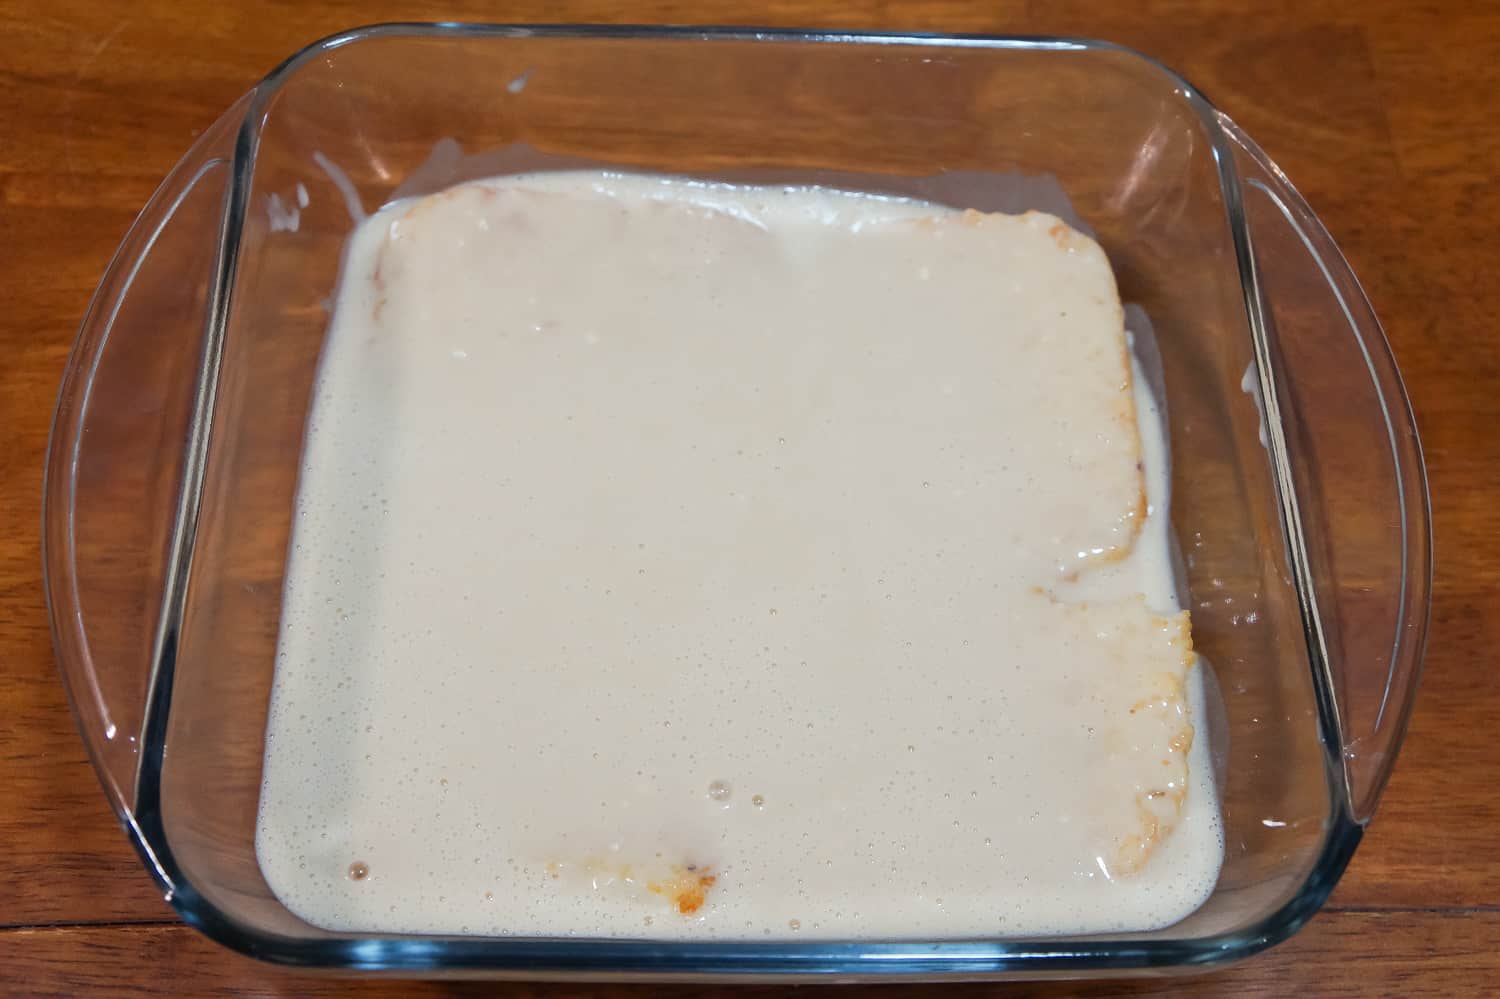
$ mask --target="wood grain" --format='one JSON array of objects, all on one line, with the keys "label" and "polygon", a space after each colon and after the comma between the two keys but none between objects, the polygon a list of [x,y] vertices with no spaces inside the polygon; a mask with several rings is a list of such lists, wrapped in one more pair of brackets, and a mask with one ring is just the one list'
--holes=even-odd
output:
[{"label": "wood grain", "polygon": [[[170,918],[111,817],[85,758],[56,675],[40,582],[39,519],[42,462],[57,384],[87,299],[131,218],[193,138],[282,57],[314,38],[355,24],[402,19],[683,22],[1093,35],[1135,46],[1183,72],[1247,129],[1298,184],[1348,254],[1386,326],[1414,402],[1427,453],[1434,502],[1437,572],[1426,676],[1407,744],[1376,821],[1326,912],[1286,946],[1194,985],[1203,994],[1328,994],[1475,994],[1500,970],[1500,853],[1491,848],[1500,813],[1492,782],[1500,752],[1488,735],[1500,701],[1487,664],[1500,641],[1500,509],[1493,501],[1500,483],[1500,340],[1492,330],[1500,307],[1500,249],[1490,231],[1500,213],[1500,123],[1492,109],[1500,84],[1500,7],[1459,1],[1348,4],[1332,0],[1154,0],[1115,7],[1076,0],[1017,0],[1011,3],[770,0],[755,7],[713,0],[608,0],[432,3],[326,0],[235,5],[151,0],[126,7],[89,0],[0,0],[0,271],[7,287],[0,328],[0,570],[0,928],[0,992],[70,995],[76,985],[146,995],[163,983],[187,992],[332,994],[344,985],[262,968],[215,948]],[[1101,985],[1081,994],[1175,994],[1176,984],[1120,990]],[[1035,988],[1006,994],[1073,994],[1075,990]],[[606,989],[560,989],[552,995],[595,995]],[[412,995],[403,985],[364,992]]]}]

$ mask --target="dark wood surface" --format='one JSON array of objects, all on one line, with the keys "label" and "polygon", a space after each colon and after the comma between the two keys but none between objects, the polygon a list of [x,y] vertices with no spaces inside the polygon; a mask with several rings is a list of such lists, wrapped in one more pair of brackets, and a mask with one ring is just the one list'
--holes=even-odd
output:
[{"label": "dark wood surface", "polygon": [[[586,2],[351,3],[334,0],[258,4],[0,0],[0,525],[0,901],[0,994],[71,994],[85,985],[109,993],[334,994],[346,984],[267,968],[219,949],[175,921],[128,847],[88,765],[57,676],[40,579],[39,529],[42,464],[58,380],[89,296],[130,220],[191,140],[280,59],[317,36],[378,20],[600,21],[730,23],[1098,36],[1134,46],[1182,71],[1261,142],[1303,191],[1345,250],[1384,322],[1413,399],[1427,452],[1435,509],[1437,575],[1426,675],[1403,757],[1368,837],[1326,909],[1296,938],[1268,954],[1190,982],[993,988],[1012,995],[1219,994],[1482,994],[1500,988],[1500,866],[1493,720],[1500,716],[1500,684],[1491,682],[1490,662],[1499,643],[1500,427],[1500,248],[1491,231],[1500,215],[1500,4],[1296,0],[1149,0],[1112,6],[1063,0],[774,3]],[[366,994],[443,994],[444,988],[370,983],[350,987]],[[611,989],[517,987],[509,995],[595,996]],[[465,986],[454,994],[508,992]]]}]

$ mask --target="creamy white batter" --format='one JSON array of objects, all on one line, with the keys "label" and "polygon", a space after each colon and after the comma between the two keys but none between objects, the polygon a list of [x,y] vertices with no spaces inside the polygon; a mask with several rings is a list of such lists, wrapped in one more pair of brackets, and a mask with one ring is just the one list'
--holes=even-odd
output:
[{"label": "creamy white batter", "polygon": [[1047,215],[986,215],[826,190],[735,188],[591,172],[484,181],[384,209],[353,235],[308,425],[270,716],[257,847],[266,881],[292,911],[325,928],[362,931],[681,938],[996,936],[1149,929],[1180,920],[1212,890],[1223,850],[1215,797],[1186,620],[1175,604],[1167,544],[1165,448],[1157,409],[1130,370],[1112,274],[1100,248]]}]

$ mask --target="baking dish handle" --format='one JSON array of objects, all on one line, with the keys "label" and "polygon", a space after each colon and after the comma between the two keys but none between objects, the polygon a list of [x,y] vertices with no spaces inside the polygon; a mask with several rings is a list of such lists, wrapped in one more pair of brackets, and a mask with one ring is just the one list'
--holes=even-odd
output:
[{"label": "baking dish handle", "polygon": [[249,97],[241,100],[202,135],[141,211],[110,262],[85,316],[62,379],[49,444],[43,502],[43,564],[55,650],[76,721],[93,764],[120,819],[131,822],[141,729],[175,512],[177,505],[211,287],[214,280],[236,133]]},{"label": "baking dish handle", "polygon": [[1318,662],[1329,739],[1340,751],[1351,816],[1367,823],[1394,762],[1413,703],[1420,670],[1430,601],[1431,559],[1430,514],[1424,466],[1413,415],[1387,341],[1365,295],[1335,243],[1282,172],[1227,116],[1219,115],[1238,179],[1239,201],[1249,239],[1238,250],[1250,276],[1247,306],[1257,333],[1257,363],[1246,373],[1245,388],[1261,398],[1270,448],[1285,487],[1283,509],[1293,572],[1300,578],[1310,651]]}]

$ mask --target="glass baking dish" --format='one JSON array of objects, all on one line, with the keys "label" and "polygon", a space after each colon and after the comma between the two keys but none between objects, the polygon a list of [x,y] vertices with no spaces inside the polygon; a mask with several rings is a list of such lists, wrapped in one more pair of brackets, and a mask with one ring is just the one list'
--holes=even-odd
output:
[{"label": "glass baking dish", "polygon": [[[283,964],[428,976],[800,979],[1082,977],[1202,968],[1251,954],[1294,933],[1322,903],[1349,861],[1393,764],[1415,692],[1429,607],[1430,529],[1423,463],[1410,409],[1380,326],[1335,244],[1285,177],[1238,127],[1181,77],[1143,56],[1108,43],[1074,40],[677,28],[438,25],[371,26],[317,42],[286,61],[206,131],[146,206],[101,281],[63,379],[48,459],[44,522],[46,583],[58,656],[79,727],[112,805],[166,897],[190,924],[239,951]],[[1212,694],[1208,725],[1222,801],[1227,850],[1217,887],[1203,908],[1167,930],[1074,938],[691,943],[338,934],[304,924],[267,890],[253,851],[263,745],[301,437],[344,244],[357,218],[394,197],[516,167],[531,157],[679,174],[815,180],[850,176],[970,207],[1070,209],[1107,249],[1124,298],[1155,334],[1136,345],[1168,403],[1173,505],[1183,590]]]}]

